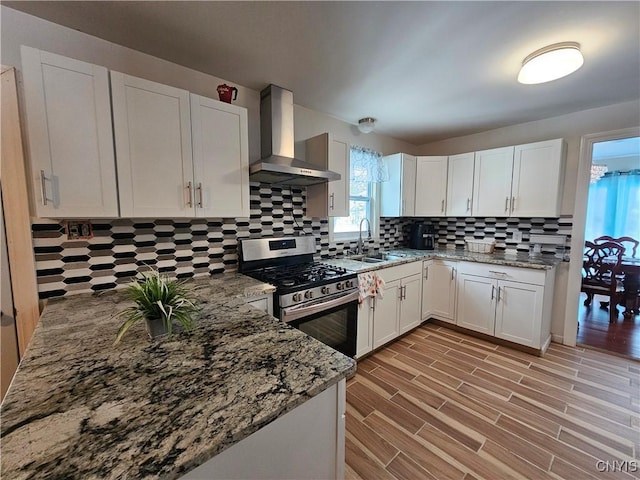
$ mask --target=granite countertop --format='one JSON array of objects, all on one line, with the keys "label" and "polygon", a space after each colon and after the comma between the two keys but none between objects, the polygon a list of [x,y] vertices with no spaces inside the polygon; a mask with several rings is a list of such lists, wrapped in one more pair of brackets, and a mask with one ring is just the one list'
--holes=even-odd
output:
[{"label": "granite countertop", "polygon": [[121,320],[110,317],[130,304],[121,290],[50,300],[1,407],[2,479],[70,478],[177,478],[344,378],[355,373],[355,361],[246,303],[246,298],[274,291],[273,287],[239,274],[223,274],[192,281],[202,307],[196,318],[197,326],[195,331],[178,333],[159,341],[149,341],[142,323],[132,327],[115,348],[112,344]]},{"label": "granite countertop", "polygon": [[493,264],[507,266],[540,269],[551,269],[561,263],[563,259],[550,255],[541,255],[537,257],[532,257],[527,253],[519,253],[515,254],[500,252],[495,252],[491,254],[472,253],[462,249],[451,249],[419,250],[403,248],[389,250],[385,252],[395,256],[391,259],[373,263],[367,263],[351,259],[347,257],[343,258],[323,259],[324,263],[342,267],[360,273],[416,261],[434,258]]}]

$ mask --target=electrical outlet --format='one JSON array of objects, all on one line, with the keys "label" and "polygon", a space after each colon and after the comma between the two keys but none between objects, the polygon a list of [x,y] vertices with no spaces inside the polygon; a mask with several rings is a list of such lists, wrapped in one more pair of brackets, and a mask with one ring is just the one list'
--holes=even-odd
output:
[{"label": "electrical outlet", "polygon": [[512,237],[513,241],[520,243],[523,241],[523,235],[521,231],[514,231]]},{"label": "electrical outlet", "polygon": [[90,220],[84,221],[69,221],[65,222],[65,228],[68,240],[72,240],[89,239],[93,237],[92,226]]}]

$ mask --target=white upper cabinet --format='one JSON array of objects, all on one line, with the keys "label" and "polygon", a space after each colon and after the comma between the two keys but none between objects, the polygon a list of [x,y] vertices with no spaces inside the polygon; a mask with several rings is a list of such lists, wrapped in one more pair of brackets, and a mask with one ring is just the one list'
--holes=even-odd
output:
[{"label": "white upper cabinet", "polygon": [[475,170],[473,188],[473,216],[486,216],[505,217],[509,216],[528,217],[556,217],[560,215],[564,174],[565,142],[561,139],[552,140],[477,152],[475,156]]},{"label": "white upper cabinet", "polygon": [[386,217],[415,216],[416,170],[416,157],[407,154],[399,153],[384,157],[389,171],[389,181],[385,182],[381,182],[381,216]]},{"label": "white upper cabinet", "polygon": [[194,194],[189,95],[187,91],[111,71],[115,139],[121,215],[125,217],[193,217],[195,213],[194,204]]},{"label": "white upper cabinet", "polygon": [[419,156],[416,158],[415,195],[415,216],[444,216],[446,211],[447,179],[447,165],[448,161],[446,156]]},{"label": "white upper cabinet", "polygon": [[21,50],[30,157],[31,161],[35,211],[37,217],[66,218],[106,218],[118,216],[115,162],[114,158],[108,73],[106,68],[75,60],[23,46]]},{"label": "white upper cabinet", "polygon": [[473,190],[473,215],[483,217],[505,217],[510,215],[512,173],[513,169],[514,146],[500,148],[476,152],[475,157],[474,183]]},{"label": "white upper cabinet", "polygon": [[446,212],[447,216],[456,216],[460,217],[473,215],[473,196],[474,166],[475,152],[449,156],[448,161],[447,191]]},{"label": "white upper cabinet", "polygon": [[514,155],[513,170],[511,209],[511,216],[532,217],[554,217],[560,215],[564,174],[565,142],[561,139],[546,141],[516,146]]},{"label": "white upper cabinet", "polygon": [[307,186],[306,209],[306,215],[310,217],[349,217],[350,173],[350,145],[346,142],[336,139],[328,132],[311,138],[306,141],[306,161],[324,169],[328,169],[341,175],[340,180]]},{"label": "white upper cabinet", "polygon": [[197,95],[191,93],[191,121],[193,145],[193,181],[194,203],[197,216],[212,217],[249,217],[248,143],[247,120],[247,110],[243,108]]}]

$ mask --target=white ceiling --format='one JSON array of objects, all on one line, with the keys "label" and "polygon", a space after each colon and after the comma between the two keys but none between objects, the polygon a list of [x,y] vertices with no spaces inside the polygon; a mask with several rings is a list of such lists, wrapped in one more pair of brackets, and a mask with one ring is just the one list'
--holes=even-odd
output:
[{"label": "white ceiling", "polygon": [[[640,2],[363,2],[193,2],[3,1],[5,5],[259,91],[270,82],[292,90],[295,103],[355,124],[360,117],[371,116],[378,119],[376,131],[419,145],[433,141],[640,98]],[[546,84],[523,86],[515,81],[523,58],[541,47],[563,41],[580,42],[586,63],[577,73]]]}]

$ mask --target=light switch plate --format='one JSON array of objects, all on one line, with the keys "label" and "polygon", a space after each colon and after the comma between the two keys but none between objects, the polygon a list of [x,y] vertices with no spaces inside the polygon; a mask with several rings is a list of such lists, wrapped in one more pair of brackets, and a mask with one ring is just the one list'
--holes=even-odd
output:
[{"label": "light switch plate", "polygon": [[523,240],[523,235],[521,231],[514,231],[512,237],[515,242],[521,243]]}]

